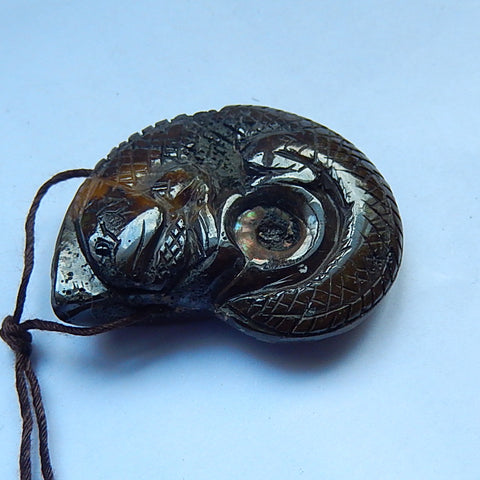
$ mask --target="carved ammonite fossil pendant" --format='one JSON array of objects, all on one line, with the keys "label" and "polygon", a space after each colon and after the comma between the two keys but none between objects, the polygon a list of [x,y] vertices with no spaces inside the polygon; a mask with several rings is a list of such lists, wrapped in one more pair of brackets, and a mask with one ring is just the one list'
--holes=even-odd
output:
[{"label": "carved ammonite fossil pendant", "polygon": [[95,167],[92,175],[81,185],[68,210],[59,235],[53,265],[53,308],[60,319],[82,326],[109,322],[141,310],[160,319],[213,315],[258,338],[271,341],[313,339],[338,333],[352,327],[386,294],[398,272],[402,251],[402,225],[391,189],[373,164],[347,140],[321,125],[301,117],[271,108],[251,106],[228,106],[219,111],[204,112],[157,123],[119,145]]}]

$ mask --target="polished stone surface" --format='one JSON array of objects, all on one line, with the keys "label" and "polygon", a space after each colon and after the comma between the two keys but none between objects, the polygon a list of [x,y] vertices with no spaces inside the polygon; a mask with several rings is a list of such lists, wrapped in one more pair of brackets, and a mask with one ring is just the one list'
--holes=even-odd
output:
[{"label": "polished stone surface", "polygon": [[373,164],[353,145],[324,126],[295,115],[265,107],[233,106],[160,122],[130,137],[97,165],[92,176],[83,183],[70,206],[59,235],[52,272],[53,280],[52,304],[57,315],[65,321],[80,324],[104,323],[142,309],[150,319],[180,318],[193,312],[214,315],[258,338],[269,341],[320,338],[352,328],[388,291],[398,272],[402,251],[402,228],[398,210],[390,188]]}]

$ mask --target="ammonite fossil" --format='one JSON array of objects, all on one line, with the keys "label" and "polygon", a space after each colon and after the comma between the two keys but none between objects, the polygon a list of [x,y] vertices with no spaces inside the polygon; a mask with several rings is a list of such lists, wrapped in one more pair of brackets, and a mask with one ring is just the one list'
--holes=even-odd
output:
[{"label": "ammonite fossil", "polygon": [[66,215],[58,239],[52,273],[53,280],[52,305],[59,319],[81,325],[103,324],[142,309],[158,319],[207,314],[216,316],[263,341],[312,339],[335,334],[354,326],[388,291],[398,272],[402,251],[402,228],[398,209],[389,186],[371,162],[349,142],[327,128],[299,116],[265,107],[232,106],[161,122],[134,135],[99,162],[91,176],[81,185]]}]

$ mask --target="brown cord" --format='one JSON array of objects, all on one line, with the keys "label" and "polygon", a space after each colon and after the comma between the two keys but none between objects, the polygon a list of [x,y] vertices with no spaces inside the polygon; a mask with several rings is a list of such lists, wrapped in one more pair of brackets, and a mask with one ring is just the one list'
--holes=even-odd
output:
[{"label": "brown cord", "polygon": [[15,367],[16,387],[22,420],[22,430],[19,461],[20,475],[20,480],[32,480],[31,455],[31,437],[35,419],[38,430],[39,442],[39,453],[43,480],[54,480],[48,445],[48,431],[44,406],[38,380],[31,364],[32,336],[29,330],[53,331],[80,336],[92,336],[136,323],[141,319],[133,316],[103,325],[85,328],[70,326],[55,322],[36,319],[21,321],[25,303],[28,285],[34,265],[35,219],[41,201],[51,186],[72,178],[89,177],[93,170],[83,169],[77,169],[58,173],[42,185],[35,196],[27,216],[25,226],[25,233],[24,268],[17,296],[14,314],[6,316],[0,329],[0,336],[9,346],[15,354]]}]

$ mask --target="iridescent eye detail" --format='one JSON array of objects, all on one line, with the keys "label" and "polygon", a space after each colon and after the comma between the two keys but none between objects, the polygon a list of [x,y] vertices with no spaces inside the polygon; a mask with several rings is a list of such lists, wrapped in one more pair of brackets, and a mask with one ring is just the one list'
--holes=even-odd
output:
[{"label": "iridescent eye detail", "polygon": [[288,212],[276,207],[269,207],[257,206],[243,212],[238,217],[234,226],[235,241],[246,257],[253,262],[261,264],[271,261],[287,259],[301,246],[305,238],[306,227],[303,221]]}]

